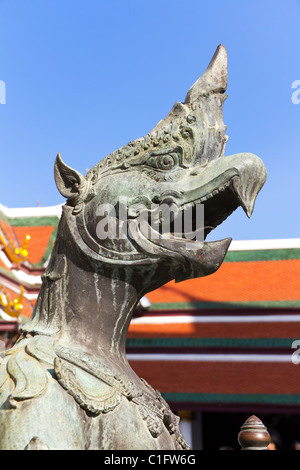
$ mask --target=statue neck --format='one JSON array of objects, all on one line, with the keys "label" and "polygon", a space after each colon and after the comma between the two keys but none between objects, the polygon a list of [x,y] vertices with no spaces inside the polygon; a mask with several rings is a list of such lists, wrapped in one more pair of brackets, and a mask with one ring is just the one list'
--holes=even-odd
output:
[{"label": "statue neck", "polygon": [[116,265],[105,264],[94,266],[88,258],[69,237],[67,224],[62,216],[55,244],[49,264],[43,276],[43,281],[33,314],[28,323],[22,329],[24,333],[51,335],[61,344],[72,347],[77,347],[95,356],[106,356],[117,357],[125,360],[125,349],[127,333],[133,311],[139,299],[144,293],[140,287],[138,278],[143,289],[143,277],[134,275],[134,266],[123,267]]},{"label": "statue neck", "polygon": [[116,360],[126,361],[126,355],[125,350],[127,333],[133,311],[140,297],[137,289],[133,284],[133,274],[130,268],[123,269],[116,267],[109,268],[109,272],[95,272],[84,269],[70,259],[58,253],[55,258],[55,264],[46,272],[36,305],[31,319],[23,328],[23,333],[41,334],[54,336],[59,343],[69,347],[78,348],[95,356],[101,357],[106,356]]},{"label": "statue neck", "polygon": [[43,282],[32,317],[28,323],[22,328],[23,333],[46,335],[53,337],[56,345],[64,346],[77,349],[107,363],[114,365],[126,371],[129,367],[126,357],[126,337],[133,311],[139,299],[149,291],[167,282],[164,272],[150,264],[146,266],[123,265],[104,263],[95,263],[83,251],[69,235],[67,225],[62,217],[48,268],[43,276]]},{"label": "statue neck", "polygon": [[96,272],[86,271],[75,265],[68,265],[68,270],[65,280],[64,312],[65,320],[60,335],[60,341],[75,345],[97,356],[107,355],[113,358],[119,357],[125,360],[125,349],[127,333],[133,311],[139,299],[136,288],[132,284],[132,275],[131,271],[122,272],[116,268],[112,272],[111,276]]}]

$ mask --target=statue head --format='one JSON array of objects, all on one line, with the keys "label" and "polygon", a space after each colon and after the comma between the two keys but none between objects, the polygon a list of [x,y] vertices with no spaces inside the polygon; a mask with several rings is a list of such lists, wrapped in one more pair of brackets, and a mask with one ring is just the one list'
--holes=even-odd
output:
[{"label": "statue head", "polygon": [[156,125],[154,129],[142,138],[137,139],[110,154],[97,164],[84,176],[64,163],[59,154],[55,160],[55,179],[59,191],[67,200],[64,211],[76,241],[87,255],[100,263],[140,267],[147,265],[166,270],[165,281],[173,278],[177,281],[206,275],[216,271],[221,264],[229,246],[231,239],[212,242],[205,241],[208,233],[221,223],[241,205],[247,216],[251,217],[256,197],[266,180],[266,172],[263,162],[254,154],[244,153],[228,156],[224,155],[227,138],[222,111],[227,83],[227,55],[225,46],[219,45],[207,69],[189,90],[184,103],[176,102],[168,115]]}]

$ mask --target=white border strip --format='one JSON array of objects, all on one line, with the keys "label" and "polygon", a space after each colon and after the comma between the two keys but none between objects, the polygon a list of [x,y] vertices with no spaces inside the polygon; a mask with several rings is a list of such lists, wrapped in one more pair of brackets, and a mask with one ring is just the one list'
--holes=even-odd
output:
[{"label": "white border strip", "polygon": [[6,266],[7,268],[11,269],[12,265],[12,264],[2,249],[0,249],[0,258]]},{"label": "white border strip", "polygon": [[[6,280],[6,279],[1,278],[1,283],[3,287],[8,289],[17,294],[18,295],[20,295],[21,290],[21,286],[14,283]],[[29,300],[33,300],[37,299],[39,291],[39,287],[36,288],[37,292],[35,293],[30,293],[24,292],[24,297],[28,299]]]},{"label": "white border strip", "polygon": [[292,358],[293,350],[291,350],[291,354],[218,354],[150,354],[127,354],[127,359],[130,361],[141,361],[150,362],[160,361],[175,362],[173,361],[186,362],[266,362],[270,363],[274,362],[287,363],[292,363]]},{"label": "white border strip", "polygon": [[56,216],[60,218],[62,210],[62,204],[57,205],[53,206],[43,207],[36,207],[14,208],[8,208],[0,204],[0,210],[5,216],[9,218],[20,217],[35,217],[52,216]]},{"label": "white border strip", "polygon": [[255,240],[233,240],[230,245],[228,251],[262,250],[269,249],[281,249],[296,248],[300,248],[300,238],[293,238],[289,239],[277,239]]},{"label": "white border strip", "polygon": [[250,323],[283,322],[285,323],[290,322],[300,322],[300,315],[296,314],[294,315],[290,314],[274,315],[243,315],[222,316],[220,315],[212,316],[194,316],[190,315],[182,316],[150,316],[131,319],[131,324],[136,325],[164,325],[175,324],[216,323]]},{"label": "white border strip", "polygon": [[24,284],[32,286],[38,288],[40,288],[42,281],[41,275],[39,275],[29,274],[21,270],[17,270],[13,269],[11,271],[21,284]]}]

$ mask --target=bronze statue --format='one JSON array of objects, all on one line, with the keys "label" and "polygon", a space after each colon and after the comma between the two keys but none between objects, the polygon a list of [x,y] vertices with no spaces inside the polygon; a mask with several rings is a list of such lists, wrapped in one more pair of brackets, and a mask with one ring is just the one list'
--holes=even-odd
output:
[{"label": "bronze statue", "polygon": [[[125,350],[126,337],[132,314],[141,296],[171,280],[179,281],[211,274],[220,267],[232,239],[210,242],[205,241],[206,235],[241,205],[250,218],[256,197],[266,179],[265,167],[259,158],[249,153],[224,156],[227,137],[222,112],[227,82],[227,55],[224,46],[220,45],[206,70],[189,91],[184,103],[176,103],[169,114],[145,137],[135,140],[104,158],[85,177],[65,164],[58,154],[55,164],[55,179],[59,191],[66,198],[56,240],[32,317],[22,328],[19,341],[3,355],[0,371],[0,449],[188,449],[179,429],[178,420],[160,394],[134,373],[127,360]],[[204,220],[201,227],[197,226],[197,209],[204,206]],[[184,217],[191,222],[190,231],[181,230]],[[171,208],[170,217],[165,217],[165,208]]]}]

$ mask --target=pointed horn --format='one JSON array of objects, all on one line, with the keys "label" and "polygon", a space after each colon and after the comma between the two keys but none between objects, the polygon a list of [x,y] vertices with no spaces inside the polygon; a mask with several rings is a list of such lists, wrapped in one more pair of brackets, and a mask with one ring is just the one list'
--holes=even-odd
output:
[{"label": "pointed horn", "polygon": [[185,101],[186,104],[192,103],[194,101],[200,96],[210,93],[223,93],[226,91],[228,79],[227,64],[227,54],[226,49],[223,45],[219,45],[211,61],[206,70],[190,89],[187,94]]}]

